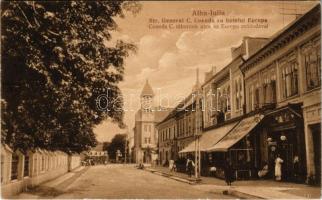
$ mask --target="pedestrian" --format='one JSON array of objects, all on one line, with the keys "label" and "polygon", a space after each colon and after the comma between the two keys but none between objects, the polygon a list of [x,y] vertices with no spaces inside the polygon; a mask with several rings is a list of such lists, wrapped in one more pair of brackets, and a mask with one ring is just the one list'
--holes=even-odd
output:
[{"label": "pedestrian", "polygon": [[278,154],[276,159],[275,160],[275,180],[277,181],[281,181],[282,173],[282,163],[285,162],[281,159],[280,154]]},{"label": "pedestrian", "polygon": [[170,172],[172,172],[174,168],[174,161],[172,158],[169,162],[169,168]]},{"label": "pedestrian", "polygon": [[226,162],[224,168],[224,172],[225,180],[227,184],[228,185],[230,186],[233,180],[231,179],[233,179],[233,175],[231,163],[228,157],[226,160]]},{"label": "pedestrian", "polygon": [[294,178],[295,183],[296,182],[299,182],[299,169],[300,171],[299,166],[299,157],[296,155],[295,154],[293,161]]},{"label": "pedestrian", "polygon": [[189,178],[190,177],[192,176],[192,173],[194,169],[195,164],[194,163],[190,158],[187,159],[186,168]]}]

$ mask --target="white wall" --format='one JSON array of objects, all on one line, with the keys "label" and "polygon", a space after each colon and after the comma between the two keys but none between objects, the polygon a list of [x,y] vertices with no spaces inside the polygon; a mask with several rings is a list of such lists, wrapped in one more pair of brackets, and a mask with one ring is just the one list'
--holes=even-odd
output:
[{"label": "white wall", "polygon": [[[80,155],[69,155],[63,152],[59,151],[54,151],[54,152],[38,149],[34,151],[30,151],[24,154],[19,151],[14,152],[6,145],[1,145],[1,187],[1,196],[4,198],[8,198],[19,193],[23,191],[28,187],[33,187],[38,185],[42,183],[56,178],[80,166]],[[17,179],[12,180],[11,173],[12,175],[12,156],[14,153],[19,156],[17,169],[18,175]],[[24,174],[26,154],[29,156],[29,175]]]}]

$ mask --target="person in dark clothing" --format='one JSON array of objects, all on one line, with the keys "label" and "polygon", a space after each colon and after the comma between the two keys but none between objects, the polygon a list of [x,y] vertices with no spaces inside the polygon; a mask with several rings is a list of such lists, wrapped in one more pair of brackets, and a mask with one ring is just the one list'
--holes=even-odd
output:
[{"label": "person in dark clothing", "polygon": [[191,177],[194,169],[194,163],[189,157],[187,160],[186,166],[187,172],[189,177]]},{"label": "person in dark clothing", "polygon": [[227,185],[231,185],[231,184],[233,180],[233,176],[232,167],[229,159],[227,159],[225,165],[224,172],[225,180],[227,184]]}]

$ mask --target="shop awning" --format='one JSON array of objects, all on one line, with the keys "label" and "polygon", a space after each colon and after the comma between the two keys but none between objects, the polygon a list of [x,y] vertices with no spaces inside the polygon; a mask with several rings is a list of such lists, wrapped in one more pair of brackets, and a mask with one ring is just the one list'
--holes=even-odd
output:
[{"label": "shop awning", "polygon": [[[200,151],[205,151],[209,148],[215,144],[221,139],[231,130],[235,127],[238,122],[234,122],[205,132],[202,134],[199,141],[200,141]],[[186,147],[178,153],[185,153],[194,152],[195,150],[195,141],[191,141],[193,142],[189,143],[187,147]]]},{"label": "shop awning", "polygon": [[263,118],[265,116],[261,115],[254,115],[256,116],[251,116],[243,119],[225,136],[216,144],[206,150],[212,152],[216,151],[219,152],[223,152],[227,151],[231,147],[247,135]]}]

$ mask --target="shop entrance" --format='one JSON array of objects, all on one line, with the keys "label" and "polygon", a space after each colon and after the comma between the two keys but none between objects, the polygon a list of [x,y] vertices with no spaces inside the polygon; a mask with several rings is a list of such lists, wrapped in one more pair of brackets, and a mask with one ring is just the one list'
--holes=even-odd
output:
[{"label": "shop entrance", "polygon": [[[283,131],[273,132],[269,135],[272,141],[269,150],[269,154],[270,162],[269,160],[270,168],[274,173],[275,164],[275,159],[277,158],[278,154],[283,161],[282,166],[282,180],[287,181],[291,181],[293,180],[295,171],[294,170],[294,160],[295,156],[299,156],[298,155],[296,151],[296,148],[294,149],[298,144],[297,137],[293,134],[297,133],[292,128],[291,130]],[[273,172],[272,175],[274,178],[274,174]]]},{"label": "shop entrance", "polygon": [[314,156],[315,174],[315,179],[317,184],[321,184],[321,126],[320,124],[316,124],[314,125],[310,125],[309,127],[311,130],[312,135],[313,139]]}]

